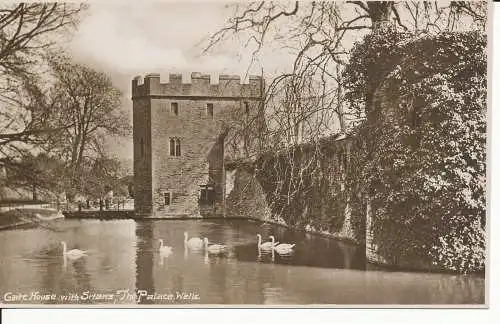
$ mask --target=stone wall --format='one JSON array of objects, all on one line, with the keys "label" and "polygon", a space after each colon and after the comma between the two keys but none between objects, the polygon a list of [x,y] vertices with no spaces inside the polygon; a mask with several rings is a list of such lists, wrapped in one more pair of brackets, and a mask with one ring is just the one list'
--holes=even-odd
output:
[{"label": "stone wall", "polygon": [[356,196],[355,189],[349,186],[348,180],[350,157],[350,139],[342,139],[328,138],[315,145],[305,144],[279,152],[270,153],[261,157],[252,165],[236,166],[225,187],[232,188],[226,200],[226,217],[237,217],[254,218],[278,223],[298,229],[327,235],[364,244],[364,226],[357,232],[352,225],[359,223],[359,219],[364,220],[364,211],[357,207],[357,203],[351,197]]},{"label": "stone wall", "polygon": [[273,221],[273,216],[266,197],[266,193],[258,180],[251,171],[239,169],[228,171],[228,174],[226,188],[231,188],[225,192],[227,192],[226,203],[226,217],[235,218],[246,218],[259,219],[265,221]]},{"label": "stone wall", "polygon": [[[138,211],[158,217],[207,217],[224,215],[225,179],[224,160],[228,152],[238,156],[252,141],[242,135],[246,120],[255,120],[260,113],[263,83],[259,77],[250,77],[249,84],[241,84],[239,77],[220,75],[218,84],[211,84],[209,76],[193,72],[190,83],[183,83],[179,75],[171,74],[169,83],[162,83],[158,74],[148,74],[140,84],[140,78],[135,78],[132,83],[134,108],[134,148],[136,179]],[[205,185],[214,188],[214,204],[199,204],[201,186]],[[171,138],[180,142],[180,157],[170,152]],[[146,139],[144,145],[146,154],[141,158],[141,140],[143,135]],[[238,136],[236,144],[226,148],[226,143]]]},{"label": "stone wall", "polygon": [[152,195],[151,150],[151,111],[149,108],[149,99],[145,98],[134,101],[133,118],[133,140],[134,162],[134,187],[135,211],[139,214],[150,214],[152,211]]}]

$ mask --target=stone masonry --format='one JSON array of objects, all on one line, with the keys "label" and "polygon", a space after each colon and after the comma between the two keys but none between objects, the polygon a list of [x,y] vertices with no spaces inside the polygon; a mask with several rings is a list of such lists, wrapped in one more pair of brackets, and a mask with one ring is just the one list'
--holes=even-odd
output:
[{"label": "stone masonry", "polygon": [[235,128],[244,128],[245,122],[261,116],[264,82],[261,77],[249,76],[249,84],[242,84],[239,76],[219,75],[218,84],[211,84],[210,76],[192,72],[191,83],[183,83],[181,74],[169,74],[169,83],[161,83],[159,74],[147,74],[142,82],[141,77],[134,78],[132,82],[134,159],[135,209],[137,215],[159,217],[197,217],[224,216],[225,178],[225,170],[224,165],[228,150],[225,146],[229,134],[239,134],[237,147],[243,150],[251,141]]}]

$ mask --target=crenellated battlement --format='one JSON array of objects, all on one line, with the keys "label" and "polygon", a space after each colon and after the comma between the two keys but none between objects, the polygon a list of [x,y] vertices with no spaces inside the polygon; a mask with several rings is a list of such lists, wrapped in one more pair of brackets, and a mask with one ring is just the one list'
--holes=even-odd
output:
[{"label": "crenellated battlement", "polygon": [[204,97],[251,98],[259,99],[263,97],[264,85],[264,80],[259,76],[250,76],[248,83],[242,83],[239,75],[219,75],[217,84],[212,84],[211,75],[194,72],[191,75],[191,83],[183,83],[183,78],[181,74],[169,74],[169,78],[168,82],[161,82],[160,78],[160,74],[156,73],[145,74],[144,78],[137,76],[132,80],[132,98],[147,96],[173,97],[177,98],[181,97]]}]

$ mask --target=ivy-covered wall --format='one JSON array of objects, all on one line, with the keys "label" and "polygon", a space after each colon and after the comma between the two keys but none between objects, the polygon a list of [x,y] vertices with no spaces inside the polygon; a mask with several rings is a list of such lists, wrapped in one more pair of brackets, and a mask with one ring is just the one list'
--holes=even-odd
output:
[{"label": "ivy-covered wall", "polygon": [[354,183],[351,178],[350,160],[351,138],[340,139],[332,137],[322,139],[319,143],[310,143],[262,155],[254,164],[239,168],[230,180],[234,183],[226,200],[227,211],[225,216],[234,217],[241,216],[259,218],[272,221],[303,230],[330,235],[360,243],[364,243],[364,221],[360,214],[355,217],[351,215],[362,212],[354,190],[350,185]]},{"label": "ivy-covered wall", "polygon": [[438,269],[465,273],[483,271],[485,262],[486,218],[486,36],[478,32],[450,33],[421,37],[395,31],[389,28],[371,33],[353,49],[350,61],[345,71],[346,94],[352,109],[366,112],[366,121],[360,125],[345,139],[326,138],[318,143],[311,143],[263,155],[255,163],[236,170],[233,189],[227,198],[228,216],[251,214],[255,217],[274,221],[298,228],[349,239],[365,245],[368,261],[413,269]]},{"label": "ivy-covered wall", "polygon": [[366,142],[366,150],[359,151],[357,159],[362,165],[358,174],[364,191],[371,198],[368,218],[367,245],[376,248],[366,255],[390,264],[408,267],[433,268],[462,272],[483,271],[485,259],[486,188],[486,119],[487,113],[486,92],[486,36],[480,32],[444,33],[434,36],[416,37],[389,29],[383,29],[368,36],[353,50],[350,63],[346,70],[347,87],[352,109],[366,109],[367,121],[357,129],[356,134]]}]

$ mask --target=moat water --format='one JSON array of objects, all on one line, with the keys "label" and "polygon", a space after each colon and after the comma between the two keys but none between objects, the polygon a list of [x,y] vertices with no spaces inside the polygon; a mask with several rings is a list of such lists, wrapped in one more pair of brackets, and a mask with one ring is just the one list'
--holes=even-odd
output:
[{"label": "moat water", "polygon": [[[185,221],[181,220],[153,221],[115,220],[111,221],[91,220],[58,220],[37,228],[0,231],[0,303],[8,304],[216,304],[284,305],[323,304],[403,304],[407,305],[442,304],[483,304],[485,300],[485,279],[477,276],[467,276],[375,270],[367,270],[363,249],[336,240],[286,229],[281,227],[242,220],[215,220]],[[184,249],[184,230],[192,236],[208,237],[210,241],[227,244],[230,250],[224,255],[216,256],[189,252]],[[258,252],[256,233],[261,233],[265,241],[272,234],[280,241],[296,243],[295,253],[288,256]],[[86,256],[72,262],[63,257],[61,241],[65,241],[70,249],[77,248],[89,251]],[[173,253],[166,257],[158,253],[158,241],[161,237],[168,246],[173,246]]]}]

